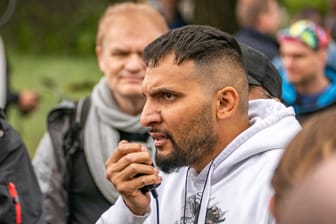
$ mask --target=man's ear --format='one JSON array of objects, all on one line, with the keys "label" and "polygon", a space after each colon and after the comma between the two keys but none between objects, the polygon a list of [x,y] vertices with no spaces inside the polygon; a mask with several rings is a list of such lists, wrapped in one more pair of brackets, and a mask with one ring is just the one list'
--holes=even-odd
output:
[{"label": "man's ear", "polygon": [[217,101],[216,108],[217,117],[221,119],[229,117],[231,114],[237,110],[239,99],[238,93],[237,92],[233,87],[229,86],[230,87],[225,87],[217,91],[216,98]]},{"label": "man's ear", "polygon": [[320,59],[319,61],[323,64],[320,66],[324,66],[326,64],[328,55],[328,51],[325,49],[320,49],[319,48],[318,53]]}]

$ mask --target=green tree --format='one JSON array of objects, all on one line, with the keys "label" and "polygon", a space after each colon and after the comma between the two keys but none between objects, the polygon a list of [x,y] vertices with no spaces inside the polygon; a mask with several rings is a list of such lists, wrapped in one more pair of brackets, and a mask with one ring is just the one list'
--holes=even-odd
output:
[{"label": "green tree", "polygon": [[236,0],[211,0],[207,1],[201,0],[194,0],[195,7],[194,16],[194,23],[199,24],[205,24],[213,26],[218,28],[229,33],[234,33],[237,29],[237,23],[235,17],[235,8]]}]

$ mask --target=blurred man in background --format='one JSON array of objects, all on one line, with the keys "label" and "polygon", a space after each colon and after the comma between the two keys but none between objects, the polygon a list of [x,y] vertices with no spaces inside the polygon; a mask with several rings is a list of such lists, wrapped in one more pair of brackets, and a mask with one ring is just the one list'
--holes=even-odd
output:
[{"label": "blurred man in background", "polygon": [[236,35],[237,39],[241,42],[245,43],[254,48],[265,54],[269,59],[273,59],[274,57],[278,55],[278,50],[279,46],[277,41],[275,38],[275,34],[280,24],[280,11],[279,4],[277,0],[238,0],[236,4],[236,14],[237,20],[241,27],[239,31]]},{"label": "blurred man in background", "polygon": [[307,20],[299,20],[286,29],[280,32],[279,38],[280,42],[281,61],[284,69],[279,71],[282,77],[283,89],[282,99],[286,105],[294,107],[298,119],[302,122],[313,114],[336,103],[336,72],[328,66],[326,69],[327,57],[327,53],[329,40],[327,34],[323,28],[312,22]]},{"label": "blurred man in background", "polygon": [[[147,44],[162,34],[168,31],[168,26],[160,13],[148,5],[138,3],[122,3],[110,6],[106,9],[100,20],[96,40],[96,53],[99,67],[104,76],[95,86],[90,96],[91,104],[81,104],[82,100],[78,102],[76,111],[72,102],[59,106],[53,110],[48,118],[48,131],[41,141],[34,158],[33,163],[44,197],[44,205],[47,223],[72,223],[93,224],[103,212],[114,203],[119,193],[107,180],[105,174],[105,162],[121,140],[140,143],[151,148],[152,142],[145,127],[140,125],[140,114],[145,103],[145,99],[141,87],[146,68],[142,58],[143,50]],[[84,112],[78,115],[79,108],[86,108],[87,116],[81,126],[83,130],[78,134],[78,126],[71,126]],[[85,105],[91,105],[88,109]]]}]

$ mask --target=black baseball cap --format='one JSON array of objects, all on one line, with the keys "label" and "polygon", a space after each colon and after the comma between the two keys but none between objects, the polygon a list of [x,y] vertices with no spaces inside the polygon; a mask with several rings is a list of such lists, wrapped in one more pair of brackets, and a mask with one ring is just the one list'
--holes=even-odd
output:
[{"label": "black baseball cap", "polygon": [[261,86],[269,92],[271,96],[276,97],[280,99],[282,95],[282,81],[278,71],[267,57],[266,55],[255,49],[245,44],[240,42],[239,44],[241,48],[244,62],[245,66],[248,76],[248,81],[250,85],[254,85]]}]

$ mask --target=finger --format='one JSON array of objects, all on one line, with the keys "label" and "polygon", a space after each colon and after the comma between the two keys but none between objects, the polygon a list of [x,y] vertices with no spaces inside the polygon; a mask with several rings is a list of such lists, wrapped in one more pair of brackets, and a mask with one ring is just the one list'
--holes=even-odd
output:
[{"label": "finger", "polygon": [[133,179],[139,177],[137,176],[148,175],[153,175],[156,173],[155,168],[151,165],[140,163],[133,163],[124,169],[124,175],[127,176],[128,179]]},{"label": "finger", "polygon": [[119,144],[117,148],[113,153],[108,159],[105,164],[106,165],[111,163],[115,163],[118,161],[127,154],[134,152],[140,152],[142,149],[142,145],[137,143],[129,143],[125,140],[122,140]]},{"label": "finger", "polygon": [[119,143],[118,148],[119,149],[121,153],[126,154],[130,153],[131,152],[136,152],[145,151],[149,151],[146,148],[146,147],[139,143],[129,143],[125,140],[123,140]]},{"label": "finger", "polygon": [[120,164],[125,164],[123,165],[127,166],[133,163],[140,163],[150,165],[153,163],[150,154],[146,151],[141,151],[139,152],[135,152],[127,154],[121,158],[120,157],[120,161],[119,159]]},{"label": "finger", "polygon": [[134,184],[137,189],[140,190],[140,188],[145,187],[143,186],[154,185],[159,185],[161,183],[162,179],[158,172],[154,172],[153,174],[149,175],[141,175],[134,178]]},{"label": "finger", "polygon": [[[130,153],[121,158],[118,162],[111,162],[111,160],[106,163],[106,175],[108,179],[111,179],[116,173],[120,173],[121,172],[128,167],[130,166],[132,167],[137,165],[135,164],[148,164],[145,166],[151,165],[152,161],[148,152],[133,152],[135,153]],[[140,172],[138,171],[134,171],[134,175],[133,176]],[[153,168],[150,166],[149,166],[149,167]]]},{"label": "finger", "polygon": [[[130,166],[122,172],[116,175],[111,181],[121,193],[130,193],[135,191],[137,192],[141,188],[147,185],[155,185],[160,184],[162,179],[159,175],[159,173],[158,169],[151,166],[140,164],[133,164]],[[138,171],[141,171],[141,175],[135,175],[136,173],[139,174]]]}]

